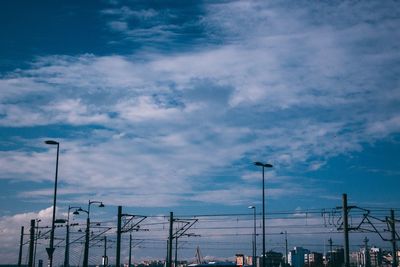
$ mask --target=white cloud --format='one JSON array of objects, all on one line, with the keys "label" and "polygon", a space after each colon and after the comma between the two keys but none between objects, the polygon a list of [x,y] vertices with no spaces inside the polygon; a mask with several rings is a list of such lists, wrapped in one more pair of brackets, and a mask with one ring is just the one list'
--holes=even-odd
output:
[{"label": "white cloud", "polygon": [[180,109],[173,107],[163,107],[154,103],[153,99],[147,96],[142,96],[134,101],[126,102],[128,101],[121,102],[116,105],[115,110],[120,114],[123,119],[130,121],[160,120],[167,119],[167,120],[176,119],[180,114]]},{"label": "white cloud", "polygon": [[[196,21],[203,31],[200,36],[207,41],[170,52],[148,53],[151,45],[184,45],[184,25],[171,25],[166,22],[175,15],[169,10],[162,11],[120,6],[101,12],[109,19],[106,25],[127,41],[146,42],[144,48],[131,55],[52,55],[37,58],[25,70],[16,70],[0,76],[0,127],[18,127],[20,131],[40,125],[54,137],[54,126],[68,126],[68,131],[62,132],[59,177],[60,206],[70,202],[85,203],[91,198],[100,199],[109,205],[121,205],[136,208],[168,208],[189,205],[245,207],[250,203],[259,204],[261,172],[258,168],[250,169],[254,160],[273,163],[274,169],[266,173],[268,197],[274,207],[279,207],[283,200],[297,202],[301,198],[339,202],[338,197],[326,189],[327,178],[311,180],[304,172],[319,170],[331,157],[362,150],[362,144],[374,142],[400,132],[399,103],[400,98],[398,78],[398,20],[393,19],[391,3],[341,3],[295,4],[290,8],[281,4],[258,1],[234,1],[205,5],[200,21]],[[55,150],[43,145],[43,139],[14,137],[7,141],[17,145],[18,149],[0,151],[0,179],[36,182],[39,188],[18,193],[17,197],[33,202],[48,200],[53,193]],[[20,225],[38,217],[48,222],[51,211],[50,207],[43,211],[0,217],[1,250],[8,259],[16,259],[17,238]],[[292,219],[272,218],[267,221],[270,231],[278,235],[284,225],[300,223],[308,227],[291,228],[289,232],[307,233],[309,227],[320,230],[322,219],[314,217],[300,208]],[[247,226],[251,220],[223,222],[228,226]],[[292,236],[291,244],[301,243],[308,238]],[[302,175],[281,176],[282,169]],[[232,229],[218,229],[219,234],[232,233]],[[227,237],[215,236],[205,238],[221,241]],[[238,229],[236,234],[248,233],[250,229]],[[131,20],[139,20],[139,26],[134,27]],[[165,238],[166,233],[159,231],[158,238]],[[207,236],[207,229],[199,232]]]},{"label": "white cloud", "polygon": [[[396,104],[400,98],[397,82],[386,83],[386,76],[399,54],[391,49],[381,50],[384,42],[394,44],[396,40],[384,26],[394,22],[384,21],[380,24],[366,23],[351,20],[348,24],[338,25],[336,18],[348,17],[345,4],[338,9],[320,4],[332,13],[323,18],[312,16],[309,6],[297,7],[290,11],[278,5],[238,1],[230,4],[214,4],[206,7],[206,12],[201,22],[210,38],[223,39],[220,45],[166,54],[140,52],[130,56],[97,56],[89,54],[74,56],[51,56],[39,58],[26,70],[17,70],[1,78],[0,126],[15,127],[59,124],[77,127],[76,132],[82,131],[77,126],[101,126],[105,130],[87,130],[73,141],[67,137],[62,143],[61,173],[66,184],[83,188],[85,193],[91,186],[98,192],[105,188],[113,189],[138,188],[146,195],[152,190],[163,197],[171,186],[178,197],[169,200],[174,204],[186,199],[185,193],[194,190],[197,184],[194,177],[227,169],[237,162],[264,158],[278,167],[293,168],[299,164],[307,165],[309,170],[317,170],[331,157],[351,151],[360,151],[362,142],[371,142],[399,131]],[[0,159],[2,178],[10,178],[40,181],[48,178],[48,164],[36,164],[51,161],[52,157],[43,152],[3,151]],[[155,10],[133,10],[127,6],[102,12],[113,17],[114,26],[128,33],[146,36],[159,32],[168,32],[170,25],[159,24],[151,25],[150,30],[130,29],[126,20],[134,15],[144,20],[161,15]],[[200,201],[217,201],[221,195],[229,195],[231,191],[216,191]],[[255,178],[251,173],[237,173],[245,183],[252,183]],[[379,43],[376,47],[359,47],[372,41]],[[153,205],[165,205],[164,198],[160,197],[160,201],[154,201]],[[134,203],[146,204],[144,198],[138,197]],[[377,15],[365,14],[376,21],[381,17]],[[378,67],[388,70],[382,73]],[[366,8],[361,3],[360,10]],[[378,107],[371,108],[372,103]]]},{"label": "white cloud", "polygon": [[[21,230],[21,226],[24,226],[24,232],[27,236],[24,236],[24,242],[26,242],[30,227],[30,221],[39,219],[41,220],[40,224],[45,225],[50,223],[52,216],[52,206],[43,210],[36,212],[32,212],[16,214],[12,216],[6,216],[0,217],[0,238],[2,241],[0,244],[0,249],[2,253],[2,263],[15,264],[18,258],[18,252]],[[24,249],[25,253],[27,250],[27,246],[25,243]]]},{"label": "white cloud", "polygon": [[367,127],[367,131],[372,134],[380,137],[384,137],[390,133],[396,132],[400,132],[400,116],[398,115],[394,115],[394,116],[383,121],[379,121],[371,122]]},{"label": "white cloud", "polygon": [[115,30],[116,31],[126,31],[128,28],[128,26],[126,22],[118,21],[113,21],[109,23],[111,29]]}]

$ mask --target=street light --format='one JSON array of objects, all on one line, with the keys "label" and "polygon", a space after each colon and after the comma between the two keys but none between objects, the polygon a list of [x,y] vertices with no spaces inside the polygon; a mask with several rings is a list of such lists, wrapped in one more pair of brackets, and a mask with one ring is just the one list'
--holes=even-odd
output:
[{"label": "street light", "polygon": [[90,206],[93,204],[99,204],[98,208],[99,207],[105,207],[105,205],[100,201],[93,201],[89,200],[88,204],[88,208],[87,211],[86,211],[82,209],[78,209],[77,212],[82,211],[87,213],[86,229],[85,238],[85,247],[84,252],[83,267],[88,267],[89,248],[89,242],[90,224]]},{"label": "street light", "polygon": [[253,262],[253,267],[257,266],[256,265],[256,254],[257,256],[256,247],[256,207],[254,206],[250,206],[247,208],[252,209],[253,209],[253,220],[254,224],[253,239],[253,246],[252,244],[253,252],[253,259],[252,264]]},{"label": "street light", "polygon": [[267,163],[255,162],[253,163],[257,166],[261,166],[262,168],[262,209],[263,224],[262,222],[263,240],[263,252],[262,256],[263,262],[263,267],[265,267],[265,181],[264,176],[265,178],[264,172],[265,174],[265,168],[271,168],[274,166],[272,165]]},{"label": "street light", "polygon": [[285,229],[285,231],[280,233],[280,234],[284,234],[285,236],[285,254],[286,252],[285,257],[285,267],[289,266],[288,265],[288,243],[287,236],[287,232]]},{"label": "street light", "polygon": [[79,215],[79,211],[78,213],[77,209],[80,209],[80,207],[74,207],[68,206],[67,220],[66,231],[65,251],[64,266],[65,267],[69,267],[69,235],[70,217],[70,212],[72,209],[76,209],[75,210],[73,213],[75,215]]},{"label": "street light", "polygon": [[52,223],[50,235],[50,247],[46,248],[47,254],[48,252],[49,263],[49,267],[52,267],[53,263],[53,253],[55,248],[54,247],[54,239],[55,221],[56,203],[57,189],[58,171],[59,151],[59,142],[52,140],[47,140],[46,139],[45,144],[52,145],[57,145],[56,169],[55,174],[54,194],[53,203]]}]

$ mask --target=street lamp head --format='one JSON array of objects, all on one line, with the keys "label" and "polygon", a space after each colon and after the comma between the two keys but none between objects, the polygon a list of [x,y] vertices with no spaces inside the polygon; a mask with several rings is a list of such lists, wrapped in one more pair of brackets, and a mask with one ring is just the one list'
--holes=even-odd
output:
[{"label": "street lamp head", "polygon": [[248,206],[248,209],[255,209],[255,206]]},{"label": "street lamp head", "polygon": [[106,206],[101,202],[99,206],[100,207],[102,208]]},{"label": "street lamp head", "polygon": [[88,213],[88,211],[81,208],[80,208],[75,211],[79,212],[83,212]]},{"label": "street lamp head", "polygon": [[78,210],[76,210],[72,213],[75,215],[79,215],[79,214]]},{"label": "street lamp head", "polygon": [[270,168],[274,166],[273,165],[268,163],[264,163],[266,164],[259,162],[254,162],[254,165],[259,166]]},{"label": "street lamp head", "polygon": [[46,139],[45,144],[52,145],[58,145],[59,143],[59,142],[52,140],[47,140]]}]

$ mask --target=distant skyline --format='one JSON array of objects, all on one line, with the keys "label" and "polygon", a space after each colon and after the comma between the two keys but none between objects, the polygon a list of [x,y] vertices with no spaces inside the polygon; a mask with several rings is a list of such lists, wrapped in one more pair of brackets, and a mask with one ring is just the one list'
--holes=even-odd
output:
[{"label": "distant skyline", "polygon": [[[103,201],[107,207],[92,216],[115,221],[117,206],[121,205],[132,213],[147,215],[168,215],[170,211],[182,215],[252,213],[246,208],[252,204],[261,212],[261,169],[253,165],[254,161],[269,162],[275,166],[266,171],[267,211],[297,213],[334,208],[341,205],[342,194],[347,193],[351,203],[361,207],[400,209],[400,82],[399,25],[400,9],[397,1],[295,1],[119,1],[17,1],[0,2],[0,128],[0,263],[13,263],[18,252],[18,239],[21,225],[28,227],[30,219],[41,218],[44,223],[50,219],[53,194],[56,149],[43,143],[48,139],[60,141],[60,162],[57,207],[59,217],[66,216],[67,205],[86,206],[89,199]],[[138,250],[139,258],[147,255],[145,250]],[[151,255],[162,259],[165,255]]]}]

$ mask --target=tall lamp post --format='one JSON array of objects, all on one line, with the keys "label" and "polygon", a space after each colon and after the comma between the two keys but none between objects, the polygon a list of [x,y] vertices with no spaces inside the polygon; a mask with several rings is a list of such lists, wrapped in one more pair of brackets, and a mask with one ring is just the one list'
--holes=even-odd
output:
[{"label": "tall lamp post", "polygon": [[265,173],[265,168],[271,168],[274,166],[268,163],[255,162],[253,163],[257,166],[261,166],[262,168],[262,211],[262,215],[263,219],[262,224],[262,229],[263,235],[262,233],[263,249],[262,253],[263,252],[262,256],[263,262],[263,267],[265,267],[266,266],[265,261],[265,220]]},{"label": "tall lamp post", "polygon": [[253,222],[254,226],[253,235],[253,247],[252,245],[253,253],[253,259],[252,263],[253,267],[256,267],[256,254],[257,256],[256,247],[256,207],[254,206],[250,206],[247,208],[252,209],[253,209]]},{"label": "tall lamp post", "polygon": [[59,142],[52,140],[47,140],[46,139],[45,144],[52,145],[56,145],[57,147],[56,167],[55,176],[54,193],[53,204],[52,223],[50,235],[50,244],[49,248],[45,248],[48,254],[49,262],[49,267],[53,267],[53,253],[55,248],[54,247],[54,238],[55,222],[56,202],[57,191],[58,171],[59,151]]},{"label": "tall lamp post", "polygon": [[90,224],[90,207],[91,205],[96,203],[99,204],[99,207],[105,207],[102,201],[93,201],[89,200],[88,204],[88,208],[87,211],[86,211],[82,209],[78,209],[77,212],[82,211],[87,213],[86,227],[85,238],[85,247],[84,252],[83,267],[88,267],[89,248],[89,242]]}]

